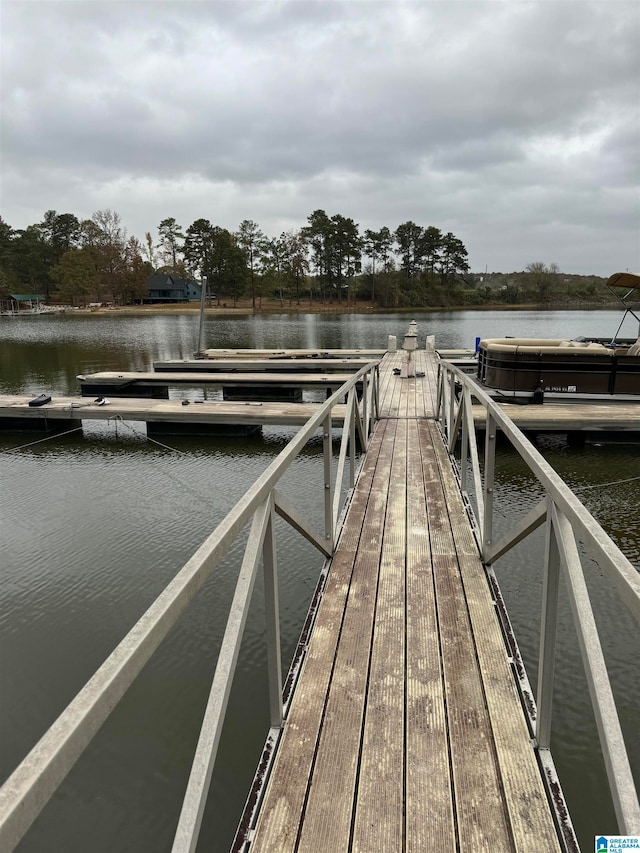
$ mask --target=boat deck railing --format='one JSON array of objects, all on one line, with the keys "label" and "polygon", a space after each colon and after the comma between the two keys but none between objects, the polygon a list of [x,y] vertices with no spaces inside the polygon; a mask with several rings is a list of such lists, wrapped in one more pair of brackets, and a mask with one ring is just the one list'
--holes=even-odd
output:
[{"label": "boat deck railing", "polygon": [[[452,364],[442,361],[439,368],[437,412],[450,454],[457,461],[461,488],[473,517],[478,546],[490,576],[495,562],[542,525],[546,526],[537,690],[535,703],[525,675],[520,681],[542,765],[549,775],[552,767],[550,750],[559,587],[562,574],[565,580],[617,820],[620,834],[640,834],[640,807],[586,581],[579,542],[586,553],[594,560],[632,614],[640,620],[640,574],[561,478],[502,410],[471,377]],[[496,542],[493,530],[494,512],[496,441],[498,429],[507,438],[544,490],[543,499]],[[473,402],[485,409],[483,462],[481,466],[473,414]]]},{"label": "boat deck railing", "polygon": [[[274,522],[275,513],[287,521],[326,557],[333,554],[340,522],[339,514],[345,476],[352,489],[355,478],[357,436],[364,451],[379,411],[379,363],[373,360],[359,370],[324,402],[186,563],[0,789],[0,851],[13,850],[134,680],[243,530],[251,522],[248,538],[231,606],[173,846],[174,853],[195,850],[204,809],[258,567],[261,561],[264,569],[271,737],[277,737],[283,721],[283,690],[281,666],[277,576],[277,552]],[[319,533],[277,487],[293,461],[320,428],[323,436],[324,476],[323,480],[324,530]],[[347,404],[338,456],[334,458],[332,410],[346,398]]]}]

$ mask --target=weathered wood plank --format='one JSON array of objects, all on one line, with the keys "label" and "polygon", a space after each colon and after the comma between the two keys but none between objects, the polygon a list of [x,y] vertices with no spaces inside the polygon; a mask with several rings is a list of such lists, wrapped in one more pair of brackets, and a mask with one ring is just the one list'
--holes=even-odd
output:
[{"label": "weathered wood plank", "polygon": [[444,690],[427,513],[424,476],[429,476],[434,458],[428,447],[420,447],[417,423],[409,423],[408,438],[407,494],[407,573],[406,622],[407,626],[406,725],[406,853],[421,853],[428,850],[455,851],[456,847],[444,698]]},{"label": "weathered wood plank", "polygon": [[515,850],[530,853],[540,850],[559,851],[560,847],[531,743],[526,722],[511,670],[491,594],[455,479],[447,458],[446,451],[435,426],[431,425],[434,449],[440,460],[440,467],[452,528],[456,531],[455,542],[486,700],[491,722],[492,732]]},{"label": "weathered wood plank", "polygon": [[414,381],[414,408],[413,417],[424,417],[424,400],[423,393],[424,377],[419,374],[424,373],[424,351],[419,351],[415,353],[416,373],[416,377]]},{"label": "weathered wood plank", "polygon": [[[125,420],[134,421],[202,424],[283,425],[304,425],[317,411],[321,404],[311,403],[284,403],[211,401],[183,406],[181,400],[161,400],[118,397],[111,400],[106,404],[99,405],[87,398],[75,397],[53,397],[51,403],[38,407],[29,407],[28,404],[33,395],[0,395],[0,430],[3,418],[19,418],[60,420],[110,420],[117,416]],[[333,407],[332,418],[335,425],[343,424],[346,408],[343,404]]]},{"label": "weathered wood plank", "polygon": [[349,506],[338,544],[340,550],[356,551],[362,532],[362,526],[369,497],[373,484],[376,467],[387,423],[383,421],[378,426],[371,437],[369,445]]},{"label": "weathered wood plank", "polygon": [[342,373],[324,374],[318,373],[238,372],[207,372],[175,371],[152,372],[150,371],[128,372],[104,371],[77,375],[80,384],[95,384],[112,385],[116,388],[123,385],[128,386],[187,385],[259,385],[296,386],[314,389],[321,386],[338,387],[352,378],[353,373]]},{"label": "weathered wood plank", "polygon": [[393,397],[394,393],[397,389],[397,385],[393,371],[395,367],[399,362],[397,353],[391,353],[384,357],[381,363],[380,368],[381,393],[380,396],[380,412],[382,417],[388,417],[393,404]]},{"label": "weathered wood plank", "polygon": [[311,371],[315,373],[355,371],[372,362],[377,362],[377,358],[364,357],[344,358],[316,358],[312,357],[290,358],[250,358],[244,357],[236,358],[208,359],[182,359],[154,362],[153,367],[157,372],[172,371],[208,372],[228,371],[232,370],[245,371],[300,372]]},{"label": "weathered wood plank", "polygon": [[412,382],[414,383],[413,379],[406,378],[399,383],[400,394],[399,395],[397,415],[400,418],[407,418],[410,402]]},{"label": "weathered wood plank", "polygon": [[393,447],[389,447],[392,457],[386,515],[378,521],[384,525],[366,707],[353,835],[352,850],[368,853],[373,850],[402,850],[404,827],[403,803],[404,799],[404,673],[405,625],[406,476],[406,421],[397,425]]},{"label": "weathered wood plank", "polygon": [[425,416],[429,418],[435,417],[437,406],[437,385],[438,379],[437,360],[434,354],[428,353],[424,353],[425,377],[424,383],[425,405]]},{"label": "weathered wood plank", "polygon": [[[434,573],[442,653],[456,820],[461,850],[481,850],[487,848],[512,850],[512,842],[503,802],[500,780],[493,748],[491,726],[485,704],[483,691],[449,518],[440,478],[427,482],[427,493]],[[420,422],[420,436],[423,447],[432,444],[427,422]]]},{"label": "weathered wood plank", "polygon": [[[501,404],[501,408],[520,429],[534,431],[547,432],[586,431],[608,433],[618,431],[640,433],[640,403],[622,403],[618,401],[604,401],[597,403],[565,403],[545,402],[543,406],[529,405]],[[473,409],[474,423],[481,428],[484,424],[486,414],[483,406],[475,405]]]},{"label": "weathered wood plank", "polygon": [[[365,702],[382,537],[381,513],[383,519],[386,506],[391,459],[387,452],[388,442],[383,442],[352,575],[343,624],[324,716],[299,844],[299,851],[335,853],[349,849],[349,844]],[[389,439],[395,430],[395,424],[388,424],[384,436]]]},{"label": "weathered wood plank", "polygon": [[282,349],[278,350],[270,349],[223,349],[207,348],[202,354],[205,359],[229,359],[244,358],[249,360],[257,358],[268,358],[276,361],[282,358],[292,358],[309,357],[314,359],[319,357],[358,358],[367,357],[382,358],[387,350],[380,348],[330,349]]}]

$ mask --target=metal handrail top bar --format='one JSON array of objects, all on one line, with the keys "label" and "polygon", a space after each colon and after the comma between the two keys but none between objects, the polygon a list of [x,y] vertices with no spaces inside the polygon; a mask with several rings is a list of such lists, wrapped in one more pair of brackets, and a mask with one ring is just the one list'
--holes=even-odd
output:
[{"label": "metal handrail top bar", "polygon": [[452,364],[443,362],[447,371],[453,373],[462,384],[470,389],[473,395],[491,415],[496,423],[508,437],[516,450],[562,511],[570,520],[586,546],[598,553],[600,565],[622,593],[624,602],[636,618],[640,619],[640,575],[628,558],[620,550],[560,476],[529,441],[522,432],[486,392],[475,383],[471,377]]},{"label": "metal handrail top bar", "polygon": [[0,789],[0,851],[13,850],[103,723],[193,599],[211,572],[228,551],[235,539],[267,497],[315,431],[323,426],[332,409],[364,376],[377,368],[379,360],[372,360],[362,367],[327,399],[247,491],[183,566],[28,754]]}]

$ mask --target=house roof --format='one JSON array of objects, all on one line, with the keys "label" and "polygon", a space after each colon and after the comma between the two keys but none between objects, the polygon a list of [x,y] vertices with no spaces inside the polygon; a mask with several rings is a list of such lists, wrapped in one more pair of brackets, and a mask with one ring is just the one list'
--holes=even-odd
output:
[{"label": "house roof", "polygon": [[11,298],[19,302],[28,301],[41,301],[45,300],[45,296],[41,294],[9,294]]},{"label": "house roof", "polygon": [[200,286],[196,281],[181,278],[165,273],[155,273],[148,278],[147,285],[150,289],[157,291],[161,290],[186,289],[189,284],[199,288]]}]

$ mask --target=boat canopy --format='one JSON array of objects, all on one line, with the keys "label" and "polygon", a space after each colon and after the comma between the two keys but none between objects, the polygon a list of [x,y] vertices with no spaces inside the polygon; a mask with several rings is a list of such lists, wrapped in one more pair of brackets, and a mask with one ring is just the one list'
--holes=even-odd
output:
[{"label": "boat canopy", "polygon": [[640,275],[627,272],[619,272],[611,275],[605,284],[609,287],[621,287],[629,290],[640,289]]}]

